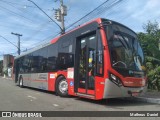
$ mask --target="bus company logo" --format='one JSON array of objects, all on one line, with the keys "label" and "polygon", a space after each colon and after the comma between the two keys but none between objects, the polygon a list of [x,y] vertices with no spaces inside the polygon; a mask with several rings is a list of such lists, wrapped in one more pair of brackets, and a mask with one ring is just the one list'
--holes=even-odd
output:
[{"label": "bus company logo", "polygon": [[39,74],[38,75],[38,79],[43,80],[47,80],[48,75],[45,73],[41,73]]},{"label": "bus company logo", "polygon": [[2,117],[12,117],[11,114],[11,112],[2,112]]}]

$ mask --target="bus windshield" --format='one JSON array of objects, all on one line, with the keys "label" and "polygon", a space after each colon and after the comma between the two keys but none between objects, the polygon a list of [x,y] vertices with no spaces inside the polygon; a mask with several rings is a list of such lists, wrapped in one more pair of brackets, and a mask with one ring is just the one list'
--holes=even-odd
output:
[{"label": "bus windshield", "polygon": [[144,63],[144,57],[142,49],[138,41],[136,34],[130,30],[119,25],[114,25],[114,27],[112,29],[113,31],[111,36],[109,40],[109,46],[111,58],[112,67],[117,68],[121,68],[131,70],[138,71],[142,71],[142,67]]}]

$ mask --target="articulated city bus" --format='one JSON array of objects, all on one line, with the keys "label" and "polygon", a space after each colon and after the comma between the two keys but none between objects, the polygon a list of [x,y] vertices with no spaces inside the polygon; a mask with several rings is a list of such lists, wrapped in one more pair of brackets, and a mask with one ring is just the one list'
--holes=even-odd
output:
[{"label": "articulated city bus", "polygon": [[48,44],[40,47],[16,57],[14,64],[14,75],[15,83],[21,87],[26,86],[49,91],[54,91],[60,96],[66,96],[70,95],[82,97],[97,100],[109,98],[124,97],[138,96],[144,92],[147,85],[144,68],[144,57],[143,52],[135,32],[123,25],[119,23],[106,19],[98,18],[88,23],[78,27],[73,30],[66,33],[54,39]]}]

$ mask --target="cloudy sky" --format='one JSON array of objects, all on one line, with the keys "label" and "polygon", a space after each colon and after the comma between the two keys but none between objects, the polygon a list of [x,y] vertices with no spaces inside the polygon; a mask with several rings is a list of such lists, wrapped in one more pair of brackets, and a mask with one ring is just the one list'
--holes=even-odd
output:
[{"label": "cloudy sky", "polygon": [[[5,40],[6,39],[13,43],[13,44],[17,45],[17,36],[11,34],[11,32],[22,34],[21,41],[21,51],[28,50],[38,45],[48,42],[56,36],[60,31],[57,25],[53,22],[32,3],[27,0],[0,0],[0,59],[3,59],[3,54],[12,54],[17,55],[17,48]],[[105,2],[107,0],[64,0],[64,4],[68,7],[68,14],[65,18],[65,26],[67,27],[84,16],[98,6],[104,2],[103,6],[76,24],[73,25],[70,29],[75,27],[97,17],[101,17],[113,20],[121,23],[131,28],[136,32],[144,32],[143,28],[143,24],[147,23],[148,20],[155,21],[155,20],[160,24],[160,9],[159,11],[160,1],[158,0],[109,0]],[[59,0],[55,1],[56,0],[32,0],[40,7],[51,17],[55,20],[54,17],[54,9],[58,8],[60,4]]]}]

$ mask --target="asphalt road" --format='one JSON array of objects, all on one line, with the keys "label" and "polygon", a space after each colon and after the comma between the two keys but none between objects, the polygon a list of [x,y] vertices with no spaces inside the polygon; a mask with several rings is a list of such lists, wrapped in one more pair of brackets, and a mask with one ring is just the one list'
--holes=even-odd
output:
[{"label": "asphalt road", "polygon": [[[13,81],[14,80],[0,78],[0,111],[159,111],[160,109],[160,105],[134,101],[129,101],[121,99],[113,99],[97,101],[79,98],[78,97],[74,97],[64,98],[57,96],[53,93],[29,88],[21,88],[15,85]],[[76,119],[80,119],[79,120],[85,119],[89,119],[93,120],[94,119],[96,120],[97,118],[88,118],[90,117],[84,118],[85,117],[81,118],[80,117]],[[131,118],[122,117],[118,119],[127,120]],[[156,117],[148,118],[150,119],[156,120],[160,119]],[[138,119],[140,118],[135,117],[131,119],[139,120]],[[105,119],[101,117],[97,119]],[[140,117],[142,118],[140,119],[148,119],[146,118]],[[112,117],[108,119],[115,119]],[[56,119],[60,119],[62,118],[53,118]],[[62,119],[67,119],[68,118],[64,118]],[[45,119],[49,119],[51,118],[47,118]],[[69,118],[72,119],[74,118]]]}]

